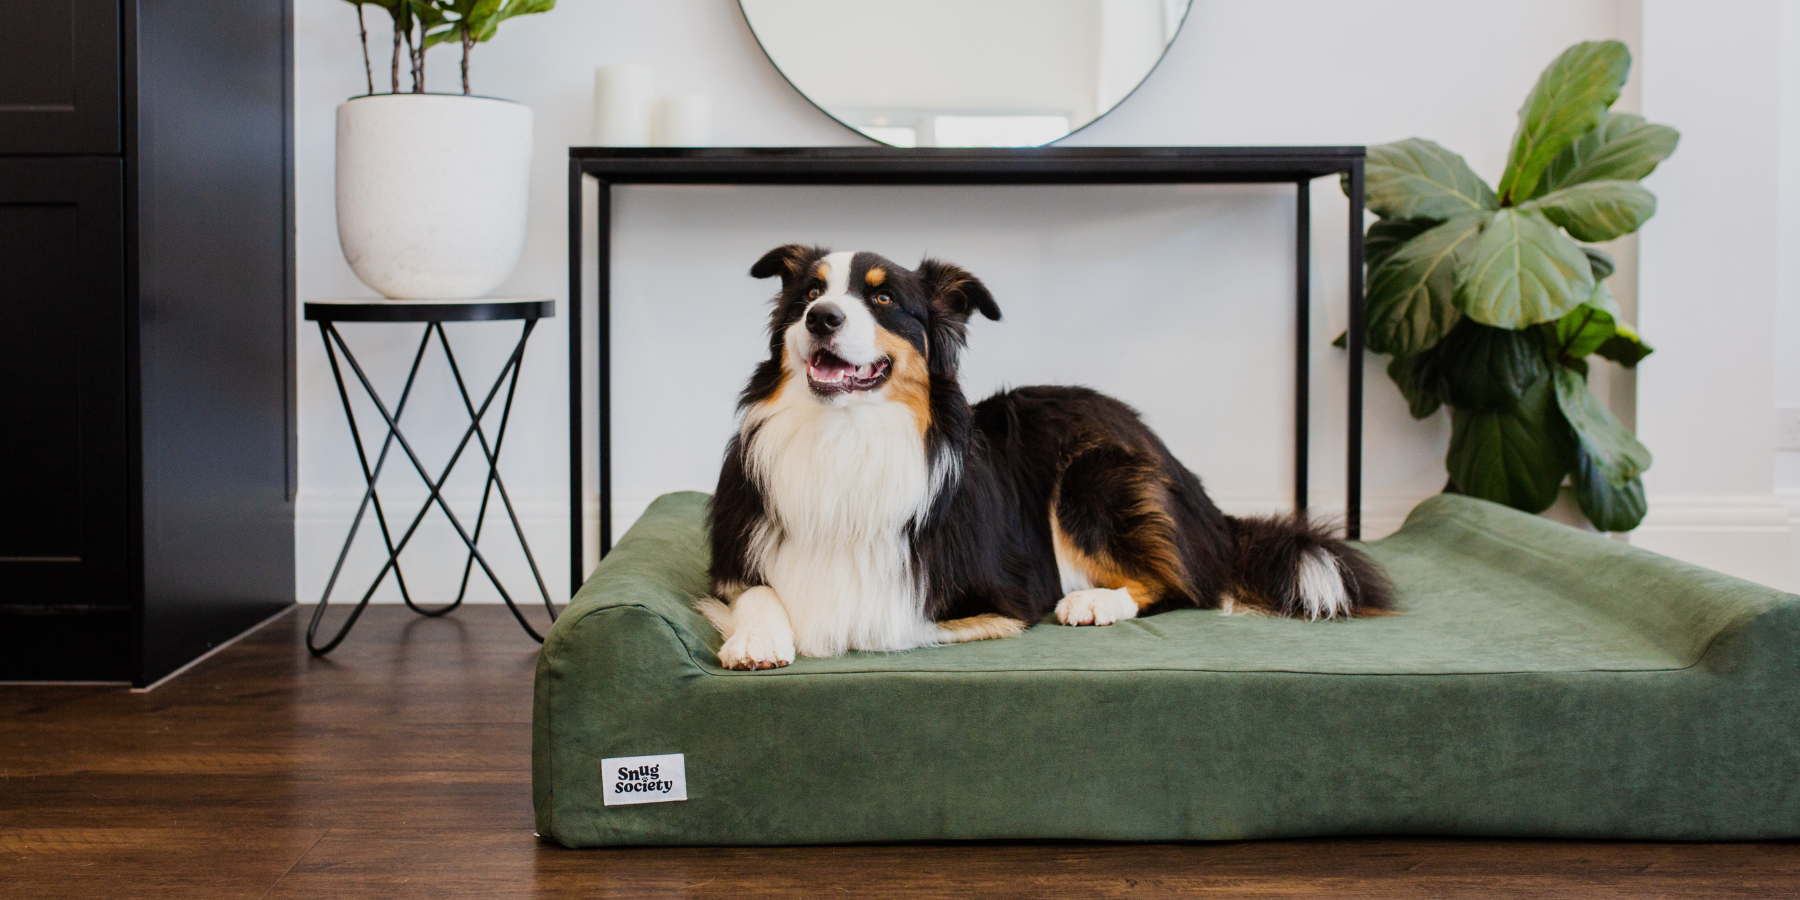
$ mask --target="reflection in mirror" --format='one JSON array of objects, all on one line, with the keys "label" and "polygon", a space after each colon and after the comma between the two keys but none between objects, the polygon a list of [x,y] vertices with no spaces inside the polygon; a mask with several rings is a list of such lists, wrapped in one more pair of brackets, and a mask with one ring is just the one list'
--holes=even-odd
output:
[{"label": "reflection in mirror", "polygon": [[1173,40],[1187,12],[1190,0],[739,0],[747,21],[774,64],[809,100],[840,121],[881,142],[900,147],[1034,146],[1052,142],[1104,115],[1142,82]]}]

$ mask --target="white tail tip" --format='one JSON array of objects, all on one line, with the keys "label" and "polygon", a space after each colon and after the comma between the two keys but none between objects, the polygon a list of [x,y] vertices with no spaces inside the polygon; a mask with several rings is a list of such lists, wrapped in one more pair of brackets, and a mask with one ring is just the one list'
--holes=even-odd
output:
[{"label": "white tail tip", "polygon": [[1305,553],[1296,576],[1296,588],[1305,614],[1311,620],[1349,617],[1351,613],[1351,601],[1345,585],[1341,560],[1323,549],[1315,549]]}]

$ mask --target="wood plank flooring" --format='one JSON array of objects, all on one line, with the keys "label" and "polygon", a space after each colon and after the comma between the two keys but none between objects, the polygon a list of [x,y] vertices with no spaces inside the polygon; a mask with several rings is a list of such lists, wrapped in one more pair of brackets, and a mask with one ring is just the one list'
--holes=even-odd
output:
[{"label": "wood plank flooring", "polygon": [[529,767],[531,683],[537,648],[499,607],[472,607],[445,619],[425,620],[392,606],[372,608],[332,658],[313,660],[301,644],[302,615],[289,615],[147,695],[110,687],[0,686],[0,898],[671,897],[694,898],[887,897],[1732,898],[1800,896],[1800,843],[1690,844],[1374,839],[1177,844],[1004,843],[756,849],[566,850],[533,838]]}]

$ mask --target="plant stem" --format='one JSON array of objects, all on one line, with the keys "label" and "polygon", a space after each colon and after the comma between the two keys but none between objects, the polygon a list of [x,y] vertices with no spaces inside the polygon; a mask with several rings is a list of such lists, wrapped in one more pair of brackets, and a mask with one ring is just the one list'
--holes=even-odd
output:
[{"label": "plant stem", "polygon": [[359,32],[365,64],[365,73],[367,81],[369,95],[374,95],[372,76],[372,64],[369,51],[367,31],[365,26],[363,3],[356,3],[359,26]]},{"label": "plant stem", "polygon": [[[416,16],[408,15],[407,20],[407,65],[412,71],[412,93],[417,94],[425,94],[425,59],[421,59],[422,54],[419,50],[419,43],[425,43],[425,27],[419,24],[419,39],[417,44],[412,41],[412,23],[416,22]],[[399,5],[405,5],[404,1]]]},{"label": "plant stem", "polygon": [[401,14],[397,5],[392,12],[393,26],[391,66],[391,93],[399,93],[400,84],[399,73],[399,66],[402,35]]},{"label": "plant stem", "polygon": [[466,96],[470,94],[469,69],[469,58],[473,43],[470,31],[465,24],[460,30],[463,53],[461,63],[461,70],[463,93]]}]

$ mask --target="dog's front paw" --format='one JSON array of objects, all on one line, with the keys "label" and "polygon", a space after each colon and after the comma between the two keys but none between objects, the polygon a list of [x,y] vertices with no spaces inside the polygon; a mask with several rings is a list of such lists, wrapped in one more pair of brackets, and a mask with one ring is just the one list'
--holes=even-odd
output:
[{"label": "dog's front paw", "polygon": [[1127,590],[1121,589],[1090,589],[1071,592],[1062,599],[1055,608],[1055,615],[1059,623],[1066,625],[1109,625],[1121,620],[1134,618],[1138,611],[1137,605]]},{"label": "dog's front paw", "polygon": [[737,670],[757,670],[784,667],[794,662],[795,651],[791,641],[782,642],[766,635],[741,630],[726,640],[720,649],[719,656],[722,667]]}]

